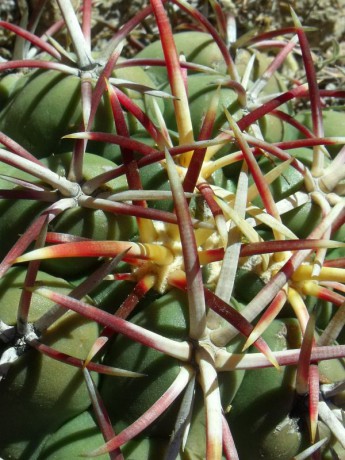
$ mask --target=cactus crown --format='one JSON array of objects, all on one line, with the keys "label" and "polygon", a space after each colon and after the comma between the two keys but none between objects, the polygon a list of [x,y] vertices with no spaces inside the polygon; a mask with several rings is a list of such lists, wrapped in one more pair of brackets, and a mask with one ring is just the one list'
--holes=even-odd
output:
[{"label": "cactus crown", "polygon": [[[150,449],[162,448],[158,458],[282,458],[340,458],[345,436],[342,414],[345,348],[343,344],[344,304],[344,138],[341,131],[342,111],[324,102],[342,99],[345,91],[324,89],[318,80],[306,32],[293,11],[294,27],[232,39],[232,19],[216,0],[211,2],[215,26],[185,0],[153,0],[116,32],[102,51],[92,52],[92,3],[84,0],[76,12],[69,0],[56,0],[62,16],[41,38],[33,33],[34,16],[24,28],[0,21],[18,37],[13,60],[1,62],[0,162],[1,172],[1,291],[10,297],[20,289],[10,315],[4,302],[0,308],[1,382],[5,396],[16,391],[17,366],[33,367],[31,350],[46,360],[62,362],[60,369],[75,368],[80,387],[87,388],[86,404],[65,410],[56,439],[51,433],[59,426],[38,426],[33,446],[25,436],[9,442],[0,455],[52,459],[56,443],[70,444],[74,416],[96,419],[97,431],[84,439],[78,454],[132,458],[127,446],[143,459]],[[55,345],[52,334],[65,335],[67,317],[72,314],[78,319],[77,330],[91,324],[85,354]],[[147,44],[133,57],[121,58],[124,39],[136,43],[135,29],[148,19],[157,41]],[[185,13],[187,31],[175,34],[169,17],[177,8]],[[13,423],[5,407],[1,413],[1,425]],[[87,338],[78,336],[70,347],[76,347]],[[61,451],[59,458],[71,458],[71,451]],[[296,112],[300,100],[307,108]],[[53,419],[56,402],[48,410]]]}]

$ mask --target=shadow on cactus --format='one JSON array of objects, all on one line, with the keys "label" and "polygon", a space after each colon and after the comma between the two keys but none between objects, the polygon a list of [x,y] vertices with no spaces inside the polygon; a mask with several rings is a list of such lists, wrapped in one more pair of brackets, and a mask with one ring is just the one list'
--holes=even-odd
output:
[{"label": "shadow on cactus", "polygon": [[[12,61],[1,62],[0,98],[1,237],[0,292],[1,383],[0,456],[5,459],[76,459],[81,456],[117,459],[318,459],[343,458],[345,433],[343,418],[345,369],[344,322],[344,219],[345,139],[341,131],[342,112],[325,106],[324,99],[337,101],[345,97],[344,89],[328,90],[319,85],[305,29],[292,11],[294,27],[230,41],[232,20],[216,1],[210,2],[215,26],[184,0],[153,0],[113,35],[104,50],[92,52],[92,6],[85,0],[76,13],[69,1],[56,0],[63,18],[39,38],[29,27],[40,19],[35,10],[27,28],[0,22],[15,33],[17,44]],[[132,57],[122,57],[123,40],[130,39],[148,18],[155,38]],[[176,33],[170,7],[183,12],[184,32]],[[310,112],[298,113],[300,99]]]}]

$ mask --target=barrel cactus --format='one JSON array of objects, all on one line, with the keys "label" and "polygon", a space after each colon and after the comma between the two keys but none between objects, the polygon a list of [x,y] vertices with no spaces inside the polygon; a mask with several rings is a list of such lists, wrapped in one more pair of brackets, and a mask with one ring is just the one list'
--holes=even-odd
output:
[{"label": "barrel cactus", "polygon": [[[210,21],[184,0],[153,0],[115,33],[103,49],[92,50],[93,2],[84,0],[77,11],[69,0],[56,0],[62,18],[40,37],[32,31],[40,15],[34,8],[27,29],[2,21],[0,25],[16,33],[16,47],[12,60],[0,62],[0,210],[1,259],[0,268],[0,457],[6,460],[58,460],[91,457],[122,459],[322,459],[343,458],[345,447],[344,407],[345,357],[344,333],[345,231],[343,110],[339,103],[345,94],[341,88],[325,89],[319,82],[305,28],[291,10],[294,27],[234,38],[234,22],[217,1],[208,2],[213,13]],[[175,11],[181,11],[183,31],[175,30]],[[132,44],[130,56],[122,51],[125,39]],[[135,35],[142,22],[147,33]]]}]

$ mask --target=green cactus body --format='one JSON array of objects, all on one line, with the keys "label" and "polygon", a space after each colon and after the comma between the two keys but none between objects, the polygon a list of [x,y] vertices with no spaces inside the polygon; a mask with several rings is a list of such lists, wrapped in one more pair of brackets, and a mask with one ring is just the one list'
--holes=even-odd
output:
[{"label": "green cactus body", "polygon": [[[194,129],[195,137],[199,134],[200,128],[206,111],[209,106],[218,86],[217,81],[217,76],[207,75],[191,75],[187,81],[188,86],[189,106],[191,113],[191,117]],[[226,117],[224,113],[224,108],[227,108],[237,119],[241,114],[240,107],[237,100],[237,95],[235,91],[229,88],[224,87],[221,91],[219,104],[217,112],[217,117],[214,129],[216,133],[223,126],[226,121]],[[172,102],[168,101],[166,104],[165,119],[170,129],[176,130],[175,119]],[[163,91],[169,91],[168,87],[163,87]]]},{"label": "green cactus body", "polygon": [[[104,362],[120,368],[125,366],[128,370],[133,369],[143,373],[145,377],[138,379],[120,379],[115,383],[111,377],[105,377],[102,381],[100,388],[101,394],[109,410],[110,415],[117,431],[122,430],[144,413],[171,384],[177,376],[181,363],[150,349],[145,350],[139,345],[123,337],[117,336],[105,357]],[[186,296],[175,290],[172,290],[148,305],[140,312],[132,318],[132,322],[158,333],[164,331],[165,336],[179,340],[184,340],[188,333],[187,303]],[[195,414],[196,420],[193,425],[195,432],[186,447],[186,451],[180,454],[183,459],[194,458],[195,453],[201,457],[205,447],[204,429],[205,425],[205,416],[203,412],[200,388],[196,388]],[[240,387],[245,371],[238,370],[236,372],[221,374],[219,378],[222,398],[222,402],[224,409],[230,405]],[[177,411],[182,401],[178,400],[154,425],[149,428],[148,432],[149,436],[169,437],[174,427]],[[239,350],[241,343],[237,340],[226,348],[230,350]],[[198,447],[195,446],[195,436],[198,436]],[[195,451],[193,455],[187,453]]]},{"label": "green cactus body", "polygon": [[[223,58],[218,46],[214,42],[210,35],[202,32],[191,31],[174,34],[175,45],[179,54],[183,53],[186,61],[209,67],[220,73],[224,73],[225,70]],[[160,40],[158,40],[150,44],[137,54],[137,58],[148,58],[163,59],[162,46]],[[161,66],[151,66],[147,71],[157,84],[160,85],[165,83],[167,79],[166,69]]]},{"label": "green cactus body", "polygon": [[[117,337],[105,358],[105,362],[116,367],[122,367],[126,361],[126,369],[131,368],[148,375],[136,380],[120,379],[115,383],[119,386],[117,391],[114,387],[114,382],[111,377],[103,379],[100,390],[103,398],[108,403],[109,411],[118,429],[123,429],[128,423],[133,421],[146,410],[156,400],[158,395],[164,392],[177,376],[179,368],[179,363],[171,358],[166,357],[155,351],[149,349],[143,354],[143,348],[123,337]],[[186,298],[177,292],[171,292],[152,303],[134,317],[132,321],[139,325],[148,327],[156,332],[163,328],[168,337],[183,340],[186,336],[187,329],[186,320]],[[168,436],[172,429],[171,422],[173,423],[174,417],[170,412],[164,415],[166,422],[158,424],[158,436]]]},{"label": "green cactus body", "polygon": [[[99,240],[119,240],[133,237],[136,233],[136,222],[131,216],[122,216],[96,209],[89,209],[78,207],[74,207],[66,210],[53,221],[50,226],[50,231],[66,233],[85,238],[93,238]],[[3,258],[29,223],[33,221],[43,210],[49,206],[49,201],[38,203],[34,200],[2,200],[0,204],[2,216],[0,227],[0,237],[3,242],[0,253]],[[86,271],[96,263],[94,259],[84,259],[83,261],[79,260],[77,264],[71,262],[68,266],[60,261],[46,261],[45,266],[46,270],[58,276],[72,276],[80,275],[82,271]],[[83,178],[80,184],[117,166],[111,161],[87,152],[83,165]],[[71,153],[67,152],[42,159],[42,163],[62,177],[67,177],[71,161]],[[116,180],[110,181],[94,193],[95,196],[102,193],[114,193],[126,190],[127,184],[124,178],[120,177]],[[3,173],[7,175],[16,174],[10,166],[1,164]],[[25,172],[16,177],[26,180],[30,180],[31,176]],[[3,179],[2,183],[6,189],[13,188],[12,184]],[[15,227],[12,222],[16,222]]]},{"label": "green cactus body", "polygon": [[[0,21],[17,35],[16,55],[22,50],[22,58],[0,64],[0,153],[0,456],[5,460],[76,460],[84,455],[130,460],[289,460],[293,458],[340,458],[344,450],[345,426],[339,414],[344,408],[344,251],[344,190],[343,107],[324,109],[322,99],[344,98],[344,91],[321,88],[304,29],[293,12],[294,27],[235,38],[233,21],[215,1],[210,1],[210,22],[188,2],[153,0],[118,30],[103,50],[93,51],[93,32],[98,30],[100,15],[93,17],[94,2],[81,2],[81,25],[70,0],[56,0],[64,25],[60,38],[47,40]],[[92,121],[89,117],[98,95],[101,101]],[[131,58],[122,58],[122,42]],[[294,119],[312,132],[297,128]]]},{"label": "green cactus body", "polygon": [[12,73],[7,75],[6,75],[0,79],[0,109],[2,110],[6,104],[14,95],[20,88],[22,84],[25,84],[20,73]]},{"label": "green cactus body", "polygon": [[[340,126],[344,123],[344,116],[343,107],[336,108],[332,109],[327,108],[323,110],[323,124],[325,136],[330,137],[336,137],[341,135],[341,130]],[[312,116],[310,110],[302,111],[296,115],[296,119],[304,126],[311,130],[312,130]],[[289,127],[286,131],[286,139],[293,139],[300,138],[303,136],[295,128]],[[328,147],[329,153],[334,157],[339,151],[341,147],[335,145]]]},{"label": "green cactus body", "polygon": [[[101,444],[103,440],[96,423],[90,412],[86,411],[63,425],[58,431],[48,438],[40,455],[38,460],[62,460],[68,458],[72,460],[77,460],[81,455],[86,453]],[[140,460],[144,458],[162,458],[166,450],[167,440],[160,438],[144,438],[129,442],[123,450],[123,454],[134,460]],[[99,457],[102,460],[106,460],[109,455],[103,455]]]},{"label": "green cactus body", "polygon": [[[20,459],[29,458],[45,435],[54,431],[63,423],[86,409],[90,403],[81,371],[74,367],[66,365],[41,354],[36,351],[32,350],[24,354],[11,367],[7,375],[0,383],[1,390],[0,395],[1,405],[0,456],[8,459]],[[84,359],[91,344],[98,335],[98,326],[93,322],[88,321],[71,312],[65,315],[43,334],[42,339],[45,344],[53,347],[64,353],[70,353],[79,358]],[[16,324],[16,311],[22,291],[26,271],[19,267],[9,271],[1,281],[1,319],[11,326]],[[42,272],[37,275],[37,281],[47,286],[53,287],[62,293],[68,293],[72,287],[65,281]],[[49,309],[52,303],[34,295],[29,321],[33,322]],[[98,381],[98,374],[93,377]]]},{"label": "green cactus body", "polygon": [[[245,376],[242,384],[233,402],[228,418],[234,429],[233,433],[240,458],[261,459],[259,458],[286,460],[290,459],[301,450],[303,439],[299,418],[293,415],[294,391],[294,384],[295,372],[293,368],[286,368],[283,372],[276,369],[269,369],[258,370],[254,372],[248,371]],[[272,349],[283,349],[287,347],[295,347],[298,342],[298,323],[292,320],[279,321],[275,320],[263,335]]]},{"label": "green cactus body", "polygon": [[[64,146],[61,137],[67,133],[77,131],[80,123],[80,81],[78,77],[64,75],[58,72],[36,72],[23,77],[26,81],[21,90],[2,112],[0,124],[1,130],[7,134],[38,157],[43,158],[52,153],[57,153],[62,150],[70,150],[68,144]],[[18,131],[17,126],[21,126],[23,128]],[[67,100],[69,108],[65,109]]]},{"label": "green cactus body", "polygon": [[[66,75],[57,71],[35,71],[21,77],[16,84],[12,96],[1,112],[0,117],[0,130],[15,140],[38,158],[43,158],[53,154],[70,151],[74,142],[61,137],[81,130],[82,126],[81,89],[81,79],[73,75]],[[106,98],[103,98],[97,110],[96,118],[93,127],[93,131],[114,132],[114,124],[109,103]],[[134,77],[134,81],[150,88],[154,84],[142,68],[126,69],[120,68],[114,72],[114,76],[126,81]],[[110,158],[117,156],[118,148],[109,144],[89,142],[89,151]],[[132,89],[124,88],[124,92],[142,109],[146,110],[147,105],[142,94]],[[131,116],[130,127],[132,133],[140,129],[141,125]],[[158,103],[162,108],[162,102]],[[94,76],[93,81],[97,81]],[[20,131],[16,128],[20,126]]]}]

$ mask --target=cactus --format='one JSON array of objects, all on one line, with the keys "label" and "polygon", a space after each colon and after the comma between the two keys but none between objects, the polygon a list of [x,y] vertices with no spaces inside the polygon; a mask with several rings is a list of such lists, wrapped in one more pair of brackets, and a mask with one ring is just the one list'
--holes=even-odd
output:
[{"label": "cactus", "polygon": [[[63,17],[40,38],[28,29],[2,21],[0,25],[16,33],[16,56],[0,64],[0,169],[1,220],[0,307],[0,456],[4,459],[33,460],[76,459],[82,456],[117,459],[273,459],[342,458],[345,447],[344,406],[345,357],[344,332],[344,181],[343,112],[340,107],[324,109],[322,101],[344,99],[345,90],[320,88],[306,31],[292,10],[294,26],[277,31],[245,36],[230,42],[232,21],[215,0],[211,2],[216,26],[184,0],[153,0],[118,30],[103,50],[92,51],[92,4],[85,0],[75,12],[70,0],[56,0]],[[140,52],[122,58],[122,41],[134,37],[136,28],[149,17],[155,39],[147,36]],[[185,32],[174,30],[170,6],[183,12]]]}]

